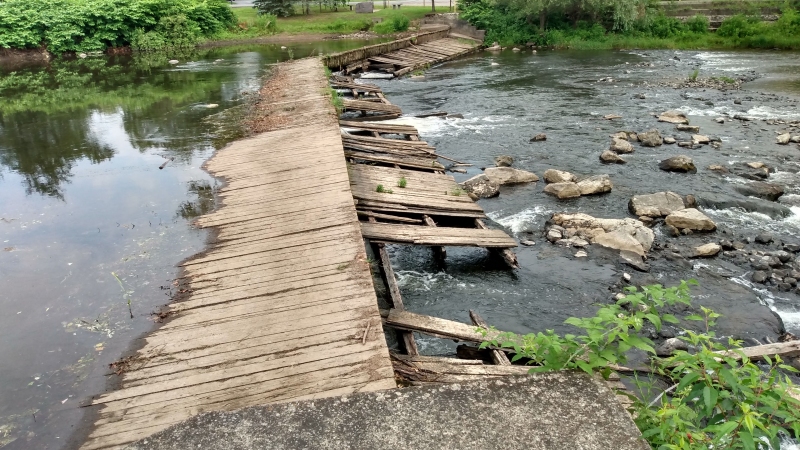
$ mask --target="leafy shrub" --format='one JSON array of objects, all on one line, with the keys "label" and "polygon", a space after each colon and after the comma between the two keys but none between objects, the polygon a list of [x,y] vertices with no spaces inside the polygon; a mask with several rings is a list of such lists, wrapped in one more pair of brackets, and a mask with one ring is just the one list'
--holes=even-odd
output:
[{"label": "leafy shrub", "polygon": [[390,15],[381,22],[375,25],[372,29],[377,33],[382,34],[386,34],[405,31],[408,30],[409,24],[410,23],[409,18],[401,14],[394,13]]},{"label": "leafy shrub", "polygon": [[709,27],[709,20],[706,16],[698,14],[691,18],[686,21],[685,23],[688,28],[691,32],[702,34],[707,32]]},{"label": "leafy shrub", "polygon": [[134,40],[146,47],[152,47],[166,40],[168,36],[180,38],[179,46],[195,40],[202,36],[209,37],[236,23],[233,13],[225,0],[5,0],[0,3],[0,47],[22,49],[43,47],[54,53],[101,50],[131,44]]},{"label": "leafy shrub", "polygon": [[[712,330],[719,314],[700,306],[700,314],[687,315],[684,320],[701,322],[700,332],[684,329],[679,338],[692,348],[691,352],[677,351],[669,358],[652,360],[651,372],[670,381],[671,386],[660,392],[654,400],[634,398],[632,415],[643,436],[654,449],[752,449],[781,448],[780,442],[790,432],[800,436],[800,402],[789,374],[799,372],[794,368],[784,364],[779,357],[767,358],[760,366],[748,359],[741,350],[741,342],[728,338],[726,347],[720,344]],[[679,323],[677,317],[664,313],[664,309],[685,309],[690,306],[689,285],[697,283],[692,280],[671,288],[664,288],[659,285],[627,288],[628,294],[614,304],[600,307],[596,315],[590,318],[571,318],[564,322],[582,330],[582,335],[559,335],[551,331],[521,336],[505,332],[481,345],[513,349],[515,362],[526,357],[533,366],[530,372],[539,372],[574,369],[608,377],[613,366],[626,363],[626,353],[633,348],[655,355],[653,344],[642,332],[646,326],[659,331],[664,323]],[[637,385],[643,394],[655,390],[655,384],[636,379]]]},{"label": "leafy shrub", "polygon": [[717,31],[717,35],[724,37],[741,38],[752,36],[758,33],[760,28],[761,23],[757,20],[743,15],[736,15],[725,20],[720,26]]}]

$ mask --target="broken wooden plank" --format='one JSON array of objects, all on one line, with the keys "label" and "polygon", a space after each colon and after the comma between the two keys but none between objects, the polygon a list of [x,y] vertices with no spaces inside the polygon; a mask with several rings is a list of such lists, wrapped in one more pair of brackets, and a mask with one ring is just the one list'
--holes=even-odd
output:
[{"label": "broken wooden plank", "polygon": [[[432,249],[435,257],[440,261],[444,261],[446,258],[446,249],[441,246],[433,246]],[[426,226],[433,227],[438,227],[431,217],[427,215],[423,215],[423,221]]]},{"label": "broken wooden plank", "polygon": [[[510,267],[515,268],[519,268],[519,265],[516,256],[512,250],[508,249],[497,250],[499,254]],[[489,229],[481,219],[475,219],[475,223],[478,228],[483,229]]]},{"label": "broken wooden plank", "polygon": [[467,246],[507,248],[516,246],[516,241],[500,230],[487,230],[447,227],[430,227],[407,225],[375,223],[376,224],[362,223],[361,228],[365,238],[388,242],[402,243],[433,246]]},{"label": "broken wooden plank", "polygon": [[358,215],[363,216],[399,222],[410,223],[415,223],[420,224],[424,222],[420,219],[416,219],[400,216],[378,213],[373,211],[367,210],[362,210],[360,209],[356,211]]},{"label": "broken wooden plank", "polygon": [[445,319],[414,313],[407,311],[399,311],[395,309],[391,309],[386,320],[386,324],[393,327],[422,333],[434,336],[461,341],[474,342],[480,343],[492,339],[500,333],[497,331],[489,331],[485,335],[477,331],[477,327]]},{"label": "broken wooden plank", "polygon": [[[511,362],[503,351],[495,349],[491,349],[490,351],[493,362],[498,365],[506,366],[510,366]],[[490,329],[488,325],[478,313],[470,309],[469,312],[470,317],[474,325],[484,328],[488,331]]]}]

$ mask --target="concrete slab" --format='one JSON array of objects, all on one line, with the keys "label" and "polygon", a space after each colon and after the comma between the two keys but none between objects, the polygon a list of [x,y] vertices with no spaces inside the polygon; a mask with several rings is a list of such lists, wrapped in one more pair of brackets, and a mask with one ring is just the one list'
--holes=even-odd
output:
[{"label": "concrete slab", "polygon": [[508,377],[471,383],[415,387],[248,408],[230,412],[214,412],[197,416],[128,447],[133,450],[163,450],[195,448],[227,450],[276,449],[473,449],[480,450],[503,449],[548,450],[649,450],[632,420],[605,385],[582,373],[560,372],[517,377]]}]

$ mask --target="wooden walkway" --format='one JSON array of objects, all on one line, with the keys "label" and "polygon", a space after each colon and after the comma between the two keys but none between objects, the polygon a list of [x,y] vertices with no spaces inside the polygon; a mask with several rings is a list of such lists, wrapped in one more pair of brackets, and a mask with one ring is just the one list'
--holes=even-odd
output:
[{"label": "wooden walkway", "polygon": [[235,143],[217,153],[206,165],[211,173],[227,181],[220,193],[222,208],[197,220],[197,225],[219,233],[208,251],[183,264],[192,296],[171,306],[166,323],[148,336],[136,356],[122,363],[121,388],[95,399],[92,407],[98,408],[96,426],[83,449],[117,448],[202,412],[396,387],[349,181],[344,151],[322,64],[316,59],[305,59],[277,66],[277,72],[291,83],[272,87],[276,129]]}]

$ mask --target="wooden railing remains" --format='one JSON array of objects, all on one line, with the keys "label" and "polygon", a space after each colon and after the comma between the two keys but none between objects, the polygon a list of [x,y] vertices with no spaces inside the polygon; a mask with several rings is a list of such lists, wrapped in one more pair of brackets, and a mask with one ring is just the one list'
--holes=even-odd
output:
[{"label": "wooden railing remains", "polygon": [[433,31],[423,32],[413,36],[389,42],[367,46],[356,49],[324,56],[322,58],[324,64],[331,69],[342,70],[348,65],[368,59],[368,58],[378,56],[409,47],[426,43],[447,37],[449,33],[449,27],[445,26],[441,28]]}]

